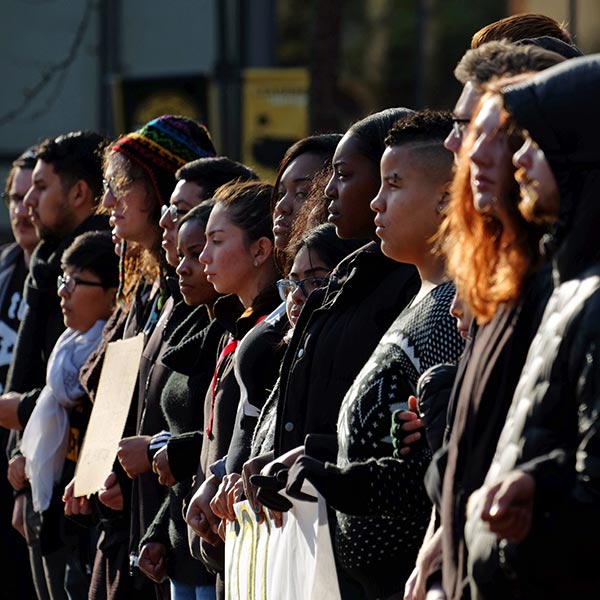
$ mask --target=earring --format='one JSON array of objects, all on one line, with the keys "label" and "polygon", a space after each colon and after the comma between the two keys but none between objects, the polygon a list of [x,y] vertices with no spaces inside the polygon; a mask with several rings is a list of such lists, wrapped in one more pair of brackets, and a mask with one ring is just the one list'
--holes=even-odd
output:
[{"label": "earring", "polygon": [[440,214],[444,211],[447,205],[448,201],[448,192],[444,192],[441,196],[437,208],[437,213]]},{"label": "earring", "polygon": [[255,259],[253,265],[254,263],[254,267],[258,267],[258,261],[259,260]]}]

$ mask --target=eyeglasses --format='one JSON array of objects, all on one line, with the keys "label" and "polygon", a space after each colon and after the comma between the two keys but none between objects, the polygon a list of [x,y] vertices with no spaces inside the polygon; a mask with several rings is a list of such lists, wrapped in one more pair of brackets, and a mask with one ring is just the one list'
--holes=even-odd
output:
[{"label": "eyeglasses", "polygon": [[10,194],[3,192],[1,196],[6,206],[10,208],[10,204],[15,205],[21,204],[24,200],[24,196],[19,195],[15,194]]},{"label": "eyeglasses", "polygon": [[465,130],[467,126],[471,121],[471,119],[453,117],[452,120],[453,124],[452,129],[454,136],[458,138],[462,138],[464,134]]},{"label": "eyeglasses", "polygon": [[115,181],[114,176],[109,179],[103,179],[103,189],[104,193],[110,192],[111,195],[116,198],[124,196],[130,189],[135,181],[143,179],[142,177],[138,177],[131,179],[127,179],[119,177],[119,181]]},{"label": "eyeglasses", "polygon": [[173,204],[168,206],[165,205],[161,206],[161,218],[168,212],[170,218],[173,223],[176,223],[180,217],[184,216],[188,211],[184,209],[180,209],[177,205]]},{"label": "eyeglasses", "polygon": [[328,279],[326,278],[309,277],[301,280],[283,279],[277,281],[277,286],[281,299],[285,301],[289,295],[295,292],[299,288],[306,298],[316,289],[320,287]]},{"label": "eyeglasses", "polygon": [[67,274],[62,275],[57,277],[57,290],[59,290],[63,287],[67,292],[71,294],[75,289],[77,285],[91,286],[98,287],[105,287],[104,283],[98,282],[94,282],[73,277]]}]

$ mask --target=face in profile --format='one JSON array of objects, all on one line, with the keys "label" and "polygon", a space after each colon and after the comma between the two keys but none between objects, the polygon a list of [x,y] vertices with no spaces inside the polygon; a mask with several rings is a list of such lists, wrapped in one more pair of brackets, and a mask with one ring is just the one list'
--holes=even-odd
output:
[{"label": "face in profile", "polygon": [[519,209],[525,219],[531,222],[551,224],[558,218],[560,200],[558,187],[553,173],[542,150],[529,134],[525,133],[525,142],[513,156],[513,162],[516,169],[515,178],[519,185],[520,198]]},{"label": "face in profile", "polygon": [[203,266],[198,259],[206,241],[204,230],[201,220],[193,219],[186,222],[179,228],[177,239],[177,253],[179,260],[176,270],[180,289],[185,302],[189,306],[198,306],[202,304],[212,305],[218,296],[213,286],[207,281]]},{"label": "face in profile", "polygon": [[361,153],[359,143],[355,136],[347,133],[338,144],[332,161],[333,173],[325,189],[325,195],[329,200],[328,210],[329,214],[328,221],[335,226],[338,237],[345,239],[356,239],[372,237],[373,231],[373,214],[369,206],[370,202],[376,195],[379,185],[379,180],[376,167],[372,161]]},{"label": "face in profile", "polygon": [[134,178],[128,175],[126,164],[119,153],[114,153],[110,158],[104,174],[104,194],[102,202],[103,206],[110,210],[111,221],[114,225],[114,233],[122,240],[129,242],[135,242],[148,249],[152,248],[156,240],[156,225],[152,223],[153,202],[147,190],[145,181],[139,178]]},{"label": "face in profile", "polygon": [[27,208],[24,204],[24,199],[31,185],[32,179],[32,169],[19,167],[15,169],[10,188],[7,195],[7,205],[9,212],[12,231],[16,241],[22,248],[31,253],[39,241],[37,233],[31,221]]},{"label": "face in profile", "polygon": [[224,294],[236,294],[247,307],[251,305],[251,301],[255,296],[259,266],[269,259],[272,251],[272,243],[268,243],[268,250],[263,253],[261,250],[265,237],[255,241],[248,240],[246,231],[234,223],[230,217],[227,207],[218,201],[210,214],[206,229],[206,243],[199,257],[200,262],[204,265],[204,272],[208,281],[212,284],[217,292]]},{"label": "face in profile", "polygon": [[159,223],[162,230],[162,247],[165,252],[167,262],[172,266],[177,266],[178,262],[177,249],[177,240],[178,220],[193,208],[203,201],[204,195],[204,190],[202,186],[195,182],[183,180],[179,180],[176,185],[170,199],[169,206],[164,208]]},{"label": "face in profile", "polygon": [[288,164],[280,179],[277,192],[278,199],[274,209],[273,217],[274,221],[273,233],[276,247],[283,249],[288,243],[292,226],[300,208],[309,194],[312,180],[317,172],[323,167],[323,158],[317,154],[305,153],[298,156]]},{"label": "face in profile", "polygon": [[450,313],[456,320],[456,326],[462,338],[466,340],[470,339],[470,331],[473,320],[473,314],[467,304],[456,293],[450,308]]},{"label": "face in profile", "polygon": [[420,158],[421,150],[417,143],[387,147],[381,159],[381,186],[377,195],[371,203],[371,208],[376,214],[374,221],[376,228],[376,235],[380,238],[382,252],[387,256],[397,261],[418,265],[431,259],[431,239],[439,226],[441,217],[438,208],[443,200],[446,186],[446,177],[427,169],[428,163]]},{"label": "face in profile", "polygon": [[481,92],[476,88],[472,82],[467,82],[464,87],[453,111],[454,117],[454,125],[444,142],[444,146],[450,151],[454,153],[454,158],[456,164],[458,162],[459,154],[473,114],[477,104],[481,97]]},{"label": "face in profile", "polygon": [[81,332],[86,332],[99,320],[107,320],[113,311],[116,292],[116,288],[104,286],[98,274],[87,268],[77,268],[73,266],[68,266],[59,279],[57,285],[63,319],[65,326]]},{"label": "face in profile", "polygon": [[503,205],[507,200],[513,184],[513,173],[512,156],[507,129],[508,121],[499,95],[489,95],[483,102],[472,123],[473,144],[468,154],[470,173],[470,179],[473,196],[474,207],[478,212],[491,214],[501,219],[503,215]]},{"label": "face in profile", "polygon": [[32,174],[32,183],[24,198],[24,207],[28,210],[30,219],[40,239],[44,239],[52,237],[59,238],[65,237],[74,226],[74,217],[70,202],[73,192],[73,186],[66,190],[59,176],[55,171],[53,165],[38,158]]},{"label": "face in profile", "polygon": [[316,252],[303,245],[296,255],[287,280],[282,280],[279,285],[281,294],[286,303],[286,312],[291,326],[295,327],[296,323],[308,297],[314,290],[322,285],[331,270]]}]

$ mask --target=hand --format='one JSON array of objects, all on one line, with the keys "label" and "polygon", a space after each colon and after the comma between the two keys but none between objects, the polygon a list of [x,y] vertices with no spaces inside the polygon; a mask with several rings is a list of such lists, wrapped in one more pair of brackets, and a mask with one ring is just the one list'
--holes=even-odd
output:
[{"label": "hand", "polygon": [[256,489],[257,506],[263,504],[278,515],[276,522],[280,521],[281,512],[289,510],[293,505],[288,499],[278,493],[281,490],[286,486],[288,469],[293,465],[298,457],[304,456],[304,447],[300,446],[291,450],[264,466],[260,472],[260,475],[255,475],[250,478],[250,482]]},{"label": "hand", "polygon": [[242,478],[245,495],[250,505],[257,515],[262,515],[262,510],[257,499],[258,488],[250,482],[250,478],[254,475],[258,475],[266,465],[273,461],[273,451],[248,460],[244,465],[242,471]]},{"label": "hand", "polygon": [[151,468],[148,456],[148,447],[152,436],[134,436],[125,438],[120,441],[117,456],[123,468],[127,474],[132,479],[143,473],[148,472]]},{"label": "hand", "polygon": [[150,542],[144,545],[139,556],[139,561],[138,565],[141,571],[149,578],[153,581],[159,584],[163,582],[167,576],[167,566],[166,562],[167,556],[167,549],[164,544],[156,542]]},{"label": "hand", "polygon": [[398,410],[393,413],[391,432],[392,443],[394,447],[395,455],[402,457],[407,456],[411,451],[411,446],[424,438],[423,433],[423,424],[417,413],[417,400],[415,396],[409,396],[408,403],[411,410]]},{"label": "hand", "polygon": [[291,509],[293,505],[288,498],[278,493],[286,487],[288,476],[288,468],[284,463],[274,462],[268,464],[268,469],[263,469],[262,473],[268,472],[270,475],[255,475],[251,477],[251,483],[258,488],[257,497],[258,502],[271,510],[279,513],[287,511]]},{"label": "hand", "polygon": [[26,541],[27,538],[24,519],[25,519],[24,509],[25,501],[25,494],[19,494],[15,499],[13,508],[12,519],[12,526]]},{"label": "hand", "polygon": [[516,470],[508,474],[502,481],[483,491],[484,495],[483,506],[481,513],[482,520],[488,523],[490,530],[500,539],[506,539],[511,542],[520,543],[526,538],[530,531],[533,513],[533,505],[536,485],[533,477],[527,473]]},{"label": "hand", "polygon": [[25,457],[21,455],[15,456],[9,461],[7,475],[8,480],[15,491],[20,491],[25,487],[26,483],[25,465],[26,461]]},{"label": "hand", "polygon": [[[235,512],[232,505],[237,501],[241,500],[241,496],[243,492],[243,485],[240,474],[232,473],[225,476],[221,482],[216,494],[210,502],[210,507],[213,513],[221,519],[232,521],[236,519]],[[230,497],[230,492],[236,492]]]},{"label": "hand", "polygon": [[193,496],[190,502],[184,519],[193,531],[211,545],[217,545],[221,542],[218,533],[218,529],[220,521],[212,511],[210,507],[210,502],[216,493],[219,485],[219,481],[214,475],[210,475],[203,483],[198,490]]},{"label": "hand", "polygon": [[8,429],[19,430],[23,429],[18,417],[18,406],[22,396],[15,392],[9,392],[0,396],[0,425]]},{"label": "hand", "polygon": [[105,481],[103,487],[98,494],[98,499],[106,506],[117,511],[122,511],[124,507],[124,500],[120,484],[115,473],[111,472]]},{"label": "hand", "polygon": [[177,483],[177,481],[173,475],[170,468],[167,451],[168,451],[168,444],[157,451],[153,458],[152,469],[158,476],[159,483],[162,485],[171,487]]},{"label": "hand", "polygon": [[65,504],[64,508],[64,512],[66,516],[79,515],[88,515],[92,513],[91,503],[87,497],[74,497],[74,485],[75,481],[73,478],[70,483],[65,487],[62,499]]}]

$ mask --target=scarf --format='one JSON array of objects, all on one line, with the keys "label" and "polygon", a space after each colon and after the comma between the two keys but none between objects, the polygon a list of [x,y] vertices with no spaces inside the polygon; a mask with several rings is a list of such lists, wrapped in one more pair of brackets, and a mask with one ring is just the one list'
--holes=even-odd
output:
[{"label": "scarf", "polygon": [[69,410],[77,405],[84,392],[79,381],[79,371],[89,356],[96,348],[100,342],[105,321],[99,319],[85,334],[69,328],[59,337],[48,361],[46,384],[42,390],[24,431],[21,443],[21,452],[26,458],[25,470],[31,486],[34,509],[40,513],[47,509],[50,503],[54,485],[60,480],[69,440]]}]

